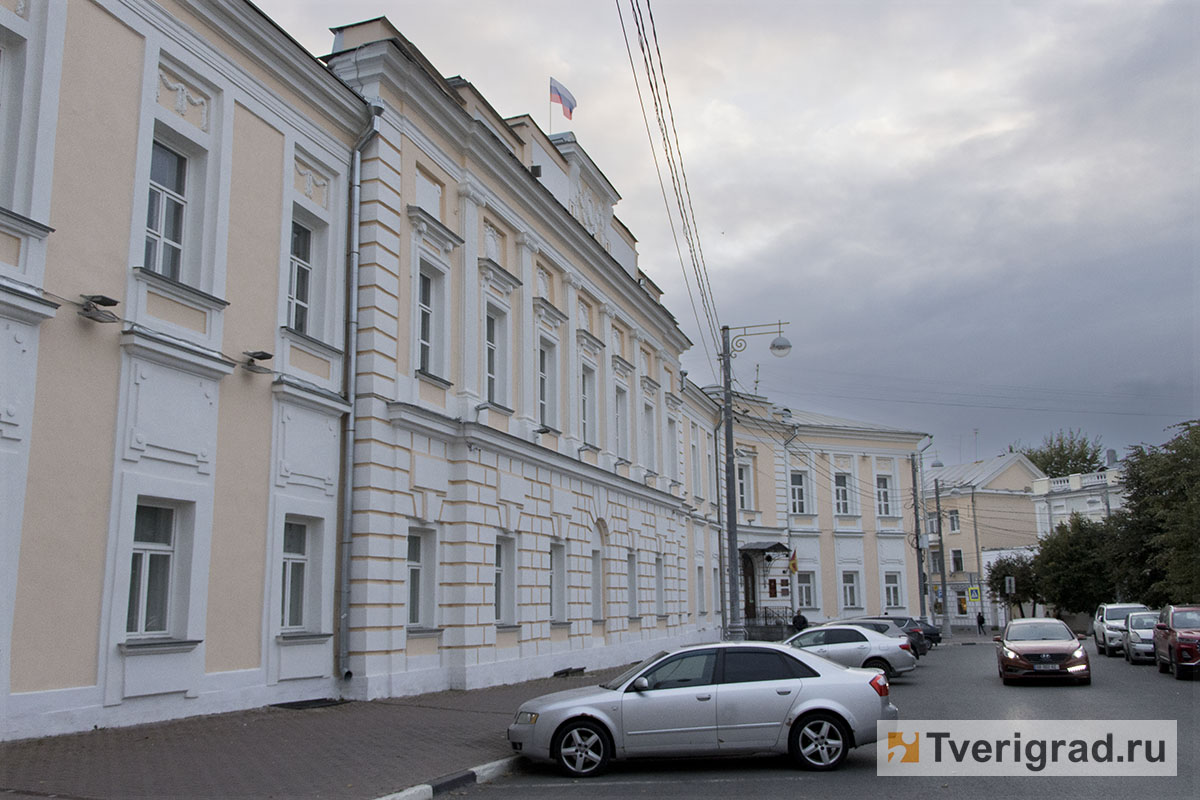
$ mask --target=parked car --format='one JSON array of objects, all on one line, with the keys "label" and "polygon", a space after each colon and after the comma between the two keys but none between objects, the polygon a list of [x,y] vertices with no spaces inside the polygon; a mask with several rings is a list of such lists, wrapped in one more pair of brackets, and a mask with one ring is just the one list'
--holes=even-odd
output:
[{"label": "parked car", "polygon": [[913,617],[909,617],[901,615],[878,615],[877,619],[886,619],[895,622],[903,628],[907,628],[910,623],[919,628],[922,634],[931,646],[934,646],[941,643],[941,631],[939,627],[923,620]]},{"label": "parked car", "polygon": [[797,648],[766,642],[725,642],[656,653],[605,684],[542,695],[522,704],[506,733],[514,751],[533,759],[555,762],[569,777],[591,777],[603,772],[610,760],[643,756],[710,755],[768,752],[789,754],[800,767],[828,771],[840,765],[850,749],[875,742],[877,721],[898,719],[898,710],[890,703],[887,677],[874,670],[850,669]]},{"label": "parked car", "polygon": [[848,667],[878,668],[886,673],[889,678],[913,670],[916,665],[916,659],[912,652],[910,643],[905,635],[891,636],[861,625],[860,624],[828,624],[805,630],[786,639],[784,643],[813,653]]},{"label": "parked car", "polygon": [[1006,686],[1017,679],[1070,678],[1083,685],[1091,684],[1090,661],[1081,639],[1087,638],[1082,634],[1077,636],[1062,620],[1050,618],[1027,618],[1009,621],[1001,635],[994,637],[997,644],[997,664],[999,676]]},{"label": "parked car", "polygon": [[[928,652],[932,645],[931,641],[924,631],[925,625],[915,618],[901,615],[880,615],[866,618],[877,620],[893,622],[913,640],[913,644],[916,649],[918,656],[924,655]],[[940,630],[938,635],[940,640]]]},{"label": "parked car", "polygon": [[[918,660],[922,653],[921,641],[923,637],[917,633],[904,631],[899,625],[889,620],[878,618],[855,617],[841,620],[833,620],[822,624],[853,625],[870,629],[892,637],[905,637],[909,642],[912,653]],[[925,651],[929,649],[926,644]]]},{"label": "parked car", "polygon": [[1127,662],[1134,663],[1141,661],[1152,661],[1154,656],[1153,634],[1155,625],[1159,617],[1158,611],[1132,612],[1127,616],[1122,641],[1122,649]]},{"label": "parked car", "polygon": [[1200,665],[1200,605],[1169,605],[1161,611],[1153,633],[1153,654],[1160,673],[1171,671],[1177,679],[1183,679]]},{"label": "parked car", "polygon": [[1117,655],[1122,644],[1122,639],[1125,627],[1125,619],[1130,613],[1149,610],[1145,605],[1134,603],[1114,603],[1099,605],[1092,620],[1092,634],[1099,654],[1112,656]]}]

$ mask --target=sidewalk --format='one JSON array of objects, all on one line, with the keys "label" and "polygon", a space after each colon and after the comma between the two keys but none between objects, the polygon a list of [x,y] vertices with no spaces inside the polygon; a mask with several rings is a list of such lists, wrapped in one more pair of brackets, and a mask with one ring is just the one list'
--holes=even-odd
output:
[{"label": "sidewalk", "polygon": [[379,798],[513,756],[504,734],[520,702],[543,693],[599,683],[619,673],[619,667],[568,677],[548,678],[507,686],[293,710],[271,707],[177,721],[0,744],[0,792],[16,797],[56,797],[81,800],[145,797],[164,798]]}]

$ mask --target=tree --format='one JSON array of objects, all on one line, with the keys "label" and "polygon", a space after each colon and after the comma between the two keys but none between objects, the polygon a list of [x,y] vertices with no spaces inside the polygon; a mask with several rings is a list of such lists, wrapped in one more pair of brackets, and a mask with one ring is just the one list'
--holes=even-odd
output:
[{"label": "tree", "polygon": [[[988,590],[993,597],[1007,597],[1008,602],[1016,604],[1021,617],[1026,616],[1023,606],[1024,601],[1032,603],[1031,615],[1036,615],[1036,605],[1040,597],[1033,567],[1034,561],[1034,553],[1017,553],[1003,556],[988,566],[986,580]],[[1006,579],[1009,575],[1015,579],[1015,592],[1011,595],[1006,595]]]},{"label": "tree", "polygon": [[1067,523],[1061,523],[1041,541],[1034,563],[1037,584],[1045,602],[1067,612],[1090,612],[1100,603],[1111,602],[1114,598],[1109,568],[1111,560],[1108,555],[1109,523],[1089,520],[1077,514],[1072,514]]},{"label": "tree", "polygon": [[1104,465],[1100,436],[1089,439],[1081,430],[1061,429],[1056,434],[1044,436],[1041,446],[1024,446],[1017,442],[1009,445],[1009,451],[1023,454],[1049,477],[1060,477],[1076,473],[1090,473],[1100,470]]},{"label": "tree", "polygon": [[1175,426],[1181,432],[1162,446],[1134,446],[1124,463],[1125,513],[1116,518],[1129,550],[1141,543],[1143,553],[1136,563],[1141,566],[1140,600],[1151,605],[1200,601],[1200,420],[1193,420]]}]

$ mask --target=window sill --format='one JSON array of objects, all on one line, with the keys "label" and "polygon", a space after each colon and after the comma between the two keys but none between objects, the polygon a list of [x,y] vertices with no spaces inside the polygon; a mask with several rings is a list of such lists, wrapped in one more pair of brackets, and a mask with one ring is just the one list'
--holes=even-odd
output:
[{"label": "window sill", "polygon": [[322,643],[332,638],[333,633],[318,633],[302,631],[280,633],[276,638],[276,642],[282,646],[299,645]]},{"label": "window sill", "polygon": [[135,276],[150,285],[156,286],[176,296],[180,301],[191,304],[203,309],[215,311],[222,310],[229,305],[229,301],[216,297],[188,284],[179,281],[143,267],[133,267]]},{"label": "window sill", "polygon": [[443,628],[436,628],[413,626],[415,627],[409,627],[407,633],[409,638],[432,638],[441,636],[443,632]]},{"label": "window sill", "polygon": [[169,638],[146,638],[129,640],[118,645],[119,650],[126,655],[150,655],[189,652],[193,651],[204,640],[189,640]]},{"label": "window sill", "polygon": [[289,326],[282,326],[280,330],[286,338],[298,340],[300,342],[317,349],[329,357],[337,358],[343,356],[343,351],[326,342],[307,333],[298,330]]},{"label": "window sill", "polygon": [[488,410],[491,411],[495,411],[506,416],[511,416],[516,412],[512,409],[494,402],[486,401],[476,405],[475,408],[478,411]]},{"label": "window sill", "polygon": [[578,447],[578,450],[580,453],[585,452],[590,452],[599,453],[600,451],[599,446],[589,443],[585,443]]},{"label": "window sill", "polygon": [[551,621],[551,629],[557,629],[570,628],[573,622],[567,621]]},{"label": "window sill", "polygon": [[602,618],[593,618],[592,621],[593,626],[600,626],[602,627],[606,625],[606,620]]},{"label": "window sill", "polygon": [[540,423],[539,428],[546,429],[541,431],[535,430],[535,433],[539,433],[539,435],[546,435],[561,436],[563,432],[546,423]]},{"label": "window sill", "polygon": [[521,629],[521,625],[512,623],[497,623],[495,625],[497,632],[507,632],[518,631]]},{"label": "window sill", "polygon": [[420,379],[433,384],[443,389],[450,389],[454,384],[450,381],[419,369],[415,371],[416,376]]}]

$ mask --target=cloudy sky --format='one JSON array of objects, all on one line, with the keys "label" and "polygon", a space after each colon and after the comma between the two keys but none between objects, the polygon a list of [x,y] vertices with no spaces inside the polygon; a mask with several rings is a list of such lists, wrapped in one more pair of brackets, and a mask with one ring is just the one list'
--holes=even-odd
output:
[{"label": "cloudy sky", "polygon": [[[734,363],[742,387],[768,396],[782,405],[932,433],[934,452],[947,464],[992,456],[1014,441],[1034,443],[1059,428],[1080,428],[1122,453],[1129,444],[1164,442],[1170,425],[1200,412],[1200,2],[1057,2],[825,0],[650,0],[703,254],[721,323],[733,326],[782,321],[794,348],[785,360],[767,355],[769,337],[754,339]],[[444,74],[466,77],[506,116],[531,113],[548,132],[571,129],[623,196],[616,213],[638,237],[642,268],[667,292],[664,299],[696,346],[684,359],[693,381],[716,383],[715,346],[694,314],[660,190],[615,0],[454,0],[258,0],[261,8],[316,55],[333,46],[329,28],[385,14]],[[547,102],[549,76],[564,84],[579,101],[571,122]],[[619,0],[632,38],[631,0]]]}]

